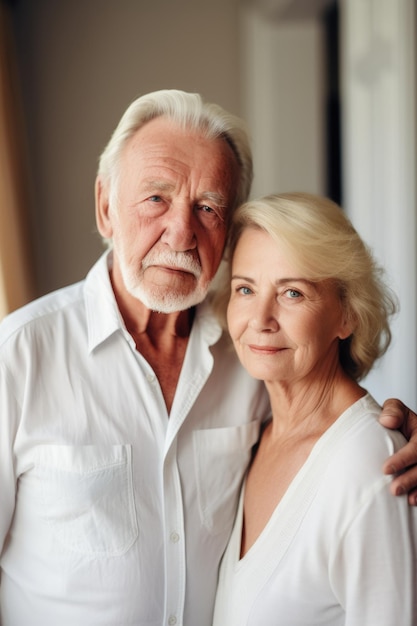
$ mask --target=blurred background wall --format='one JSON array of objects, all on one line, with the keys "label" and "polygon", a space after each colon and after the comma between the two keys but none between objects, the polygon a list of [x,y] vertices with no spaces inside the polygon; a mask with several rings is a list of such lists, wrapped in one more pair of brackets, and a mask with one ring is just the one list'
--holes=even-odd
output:
[{"label": "blurred background wall", "polygon": [[[369,383],[379,401],[392,394],[417,407],[417,279],[416,256],[417,242],[415,176],[416,130],[416,17],[415,0],[0,0],[0,57],[8,60],[0,101],[0,143],[20,151],[10,175],[0,163],[0,289],[6,284],[0,303],[0,317],[31,298],[83,278],[103,249],[95,229],[93,189],[98,157],[128,103],[142,93],[167,87],[195,91],[246,119],[251,133],[255,160],[253,196],[274,191],[301,190],[327,194],[342,204],[386,268],[402,303],[401,317],[395,322],[393,347]],[[1,194],[5,181],[11,183],[9,195]],[[12,200],[18,208],[9,216]]]},{"label": "blurred background wall", "polygon": [[59,0],[14,0],[12,6],[30,155],[32,195],[32,230],[38,291],[42,293],[83,277],[103,248],[95,233],[93,189],[98,157],[127,105],[140,94],[162,88],[178,88],[197,92],[239,113],[238,17],[236,0]]}]

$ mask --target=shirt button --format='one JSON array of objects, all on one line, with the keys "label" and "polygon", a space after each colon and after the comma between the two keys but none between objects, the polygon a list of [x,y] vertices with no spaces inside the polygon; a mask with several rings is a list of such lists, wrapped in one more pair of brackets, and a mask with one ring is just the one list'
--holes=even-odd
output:
[{"label": "shirt button", "polygon": [[180,537],[178,533],[176,532],[172,532],[170,536],[170,538],[171,542],[176,543],[179,541]]},{"label": "shirt button", "polygon": [[152,374],[147,374],[146,377],[148,382],[150,383],[154,383],[155,379],[155,376]]},{"label": "shirt button", "polygon": [[177,622],[177,618],[173,615],[171,615],[168,620],[168,622],[169,626],[175,626],[175,625]]}]

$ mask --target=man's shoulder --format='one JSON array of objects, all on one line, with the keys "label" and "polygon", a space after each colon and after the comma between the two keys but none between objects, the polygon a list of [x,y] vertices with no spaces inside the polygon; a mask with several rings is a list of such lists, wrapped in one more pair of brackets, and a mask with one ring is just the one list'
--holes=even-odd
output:
[{"label": "man's shoulder", "polygon": [[32,301],[9,314],[0,322],[0,345],[7,341],[7,339],[28,326],[41,324],[49,320],[53,321],[54,317],[72,309],[83,300],[83,286],[85,281],[84,280],[68,286],[58,289]]}]

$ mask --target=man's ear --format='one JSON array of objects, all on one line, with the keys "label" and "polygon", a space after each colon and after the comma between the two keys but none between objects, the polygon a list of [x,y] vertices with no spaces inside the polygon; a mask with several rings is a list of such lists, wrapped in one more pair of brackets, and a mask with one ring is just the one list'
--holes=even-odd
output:
[{"label": "man's ear", "polygon": [[102,237],[110,240],[113,234],[113,230],[109,212],[110,211],[109,204],[109,185],[104,183],[102,179],[98,176],[95,183],[95,209],[97,229]]}]

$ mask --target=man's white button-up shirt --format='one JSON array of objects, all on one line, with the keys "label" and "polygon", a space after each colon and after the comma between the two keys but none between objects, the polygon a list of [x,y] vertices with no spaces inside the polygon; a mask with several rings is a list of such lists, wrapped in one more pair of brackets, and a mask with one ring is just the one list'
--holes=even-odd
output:
[{"label": "man's white button-up shirt", "polygon": [[2,626],[179,626],[211,626],[218,566],[232,527],[241,481],[268,405],[263,385],[246,376],[206,304],[197,310],[173,406],[169,417],[158,382],[147,361],[139,354],[119,315],[109,278],[109,254],[99,260],[84,281],[39,299],[7,317],[0,326],[0,544],[1,556],[0,613]]}]

